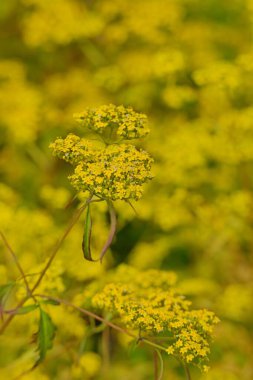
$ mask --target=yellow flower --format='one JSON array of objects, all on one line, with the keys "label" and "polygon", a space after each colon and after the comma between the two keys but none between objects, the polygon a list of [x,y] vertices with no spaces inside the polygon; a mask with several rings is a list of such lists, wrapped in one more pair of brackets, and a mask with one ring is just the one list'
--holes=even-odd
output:
[{"label": "yellow flower", "polygon": [[[142,271],[125,266],[119,268],[116,272],[109,273],[108,278],[100,289],[94,291],[93,296],[89,293],[90,300],[94,308],[109,312],[115,318],[119,318],[126,327],[135,330],[142,331],[142,336],[145,336],[145,332],[150,336],[157,336],[157,332],[169,337],[170,343],[165,352],[179,356],[183,362],[192,362],[199,367],[204,370],[204,366],[208,360],[209,348],[209,342],[212,335],[213,326],[217,323],[218,319],[212,312],[205,310],[190,310],[190,303],[177,293],[171,274],[160,270],[152,270]],[[207,327],[209,328],[203,329],[203,324]],[[129,268],[128,271],[124,268]]]},{"label": "yellow flower", "polygon": [[117,106],[110,104],[111,105],[106,105],[93,109],[88,109],[81,113],[74,115],[75,119],[83,126],[101,135],[106,143],[111,143],[122,139],[127,140],[139,138],[146,136],[149,132],[147,125],[147,117],[145,114],[134,112],[131,107]]},{"label": "yellow flower", "polygon": [[[152,178],[150,171],[153,160],[146,151],[137,148],[133,145],[122,143],[107,145],[101,148],[96,147],[90,141],[70,133],[65,139],[58,138],[50,146],[53,150],[53,154],[70,163],[74,166],[74,174],[70,175],[69,178],[73,186],[79,191],[87,191],[103,199],[117,200],[138,199],[142,196],[143,190],[143,185]],[[141,137],[145,135],[148,131],[146,127],[146,116],[144,115],[135,113],[131,108],[127,108],[120,106],[108,105],[110,106],[103,106],[95,110],[88,110],[76,117],[90,129],[103,135],[104,140],[111,141],[119,137],[126,139]]]}]

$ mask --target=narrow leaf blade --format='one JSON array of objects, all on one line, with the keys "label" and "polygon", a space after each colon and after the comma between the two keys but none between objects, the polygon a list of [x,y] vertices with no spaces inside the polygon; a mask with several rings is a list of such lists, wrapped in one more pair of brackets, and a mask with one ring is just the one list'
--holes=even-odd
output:
[{"label": "narrow leaf blade", "polygon": [[90,243],[91,239],[92,223],[92,221],[90,211],[90,205],[88,204],[87,206],[86,217],[85,221],[83,239],[82,244],[82,248],[83,254],[85,259],[89,261],[95,261],[92,259],[91,252]]},{"label": "narrow leaf blade", "polygon": [[6,284],[0,286],[0,301],[3,301],[4,299],[8,294],[11,289],[15,286],[15,283],[14,282],[10,282]]},{"label": "narrow leaf blade", "polygon": [[17,310],[15,314],[20,315],[26,314],[35,310],[39,307],[37,304],[33,304],[31,305],[25,306],[18,309]]},{"label": "narrow leaf blade", "polygon": [[53,344],[53,340],[55,335],[56,328],[52,321],[51,317],[47,314],[44,310],[40,309],[40,314],[39,329],[37,337],[38,347],[39,357],[34,367],[35,367],[39,364],[45,359],[47,351],[52,348]]},{"label": "narrow leaf blade", "polygon": [[4,310],[5,306],[5,303],[11,291],[15,285],[15,283],[14,282],[10,282],[6,284],[0,286],[0,318],[3,319]]}]

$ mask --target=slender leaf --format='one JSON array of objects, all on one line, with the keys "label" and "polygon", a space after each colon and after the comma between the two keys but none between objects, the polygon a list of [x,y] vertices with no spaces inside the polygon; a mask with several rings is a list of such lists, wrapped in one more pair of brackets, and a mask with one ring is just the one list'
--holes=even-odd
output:
[{"label": "slender leaf", "polygon": [[[85,259],[89,261],[93,261],[94,262],[99,260],[95,260],[92,258],[91,249],[91,239],[92,225],[92,221],[90,211],[90,207],[89,203],[87,207],[86,216],[84,230],[82,245],[83,254]],[[102,249],[99,258],[100,262],[102,263],[103,258],[105,254],[109,248],[112,242],[116,232],[116,226],[117,222],[115,209],[114,208],[112,202],[108,201],[107,201],[110,217],[110,229],[109,234],[107,240]]]},{"label": "slender leaf", "polygon": [[44,310],[40,309],[40,313],[39,330],[37,335],[37,339],[38,347],[39,357],[37,361],[34,366],[35,367],[39,364],[45,359],[47,351],[52,348],[53,344],[53,340],[55,335],[56,328],[51,319],[51,318]]},{"label": "slender leaf", "polygon": [[4,310],[4,306],[7,298],[12,289],[15,285],[15,283],[14,282],[10,282],[6,284],[0,286],[0,318],[3,319]]},{"label": "slender leaf", "polygon": [[90,242],[91,240],[92,222],[90,211],[90,204],[87,205],[86,217],[85,221],[83,238],[82,245],[83,254],[85,259],[89,261],[96,261],[92,259],[91,252]]},{"label": "slender leaf", "polygon": [[17,309],[17,312],[16,310],[15,314],[20,315],[26,314],[32,311],[33,311],[39,307],[40,306],[36,304],[32,304],[32,305],[25,306]]},{"label": "slender leaf", "polygon": [[82,245],[83,254],[85,259],[89,261],[93,261],[94,262],[99,260],[95,260],[92,258],[91,249],[91,240],[92,224],[92,220],[90,210],[90,204],[88,204],[87,207],[86,216],[85,221],[83,238]]},{"label": "slender leaf", "polygon": [[10,290],[14,287],[15,283],[14,282],[10,282],[6,284],[0,286],[0,302],[4,301],[4,300],[8,294]]}]

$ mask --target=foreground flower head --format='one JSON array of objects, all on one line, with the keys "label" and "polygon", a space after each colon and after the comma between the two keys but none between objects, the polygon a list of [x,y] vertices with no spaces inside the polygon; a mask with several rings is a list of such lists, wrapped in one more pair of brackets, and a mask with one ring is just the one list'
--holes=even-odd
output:
[{"label": "foreground flower head", "polygon": [[148,132],[146,125],[146,116],[135,112],[130,108],[125,108],[121,106],[108,105],[110,106],[103,106],[95,110],[87,110],[78,117],[86,127],[101,134],[106,142],[103,147],[98,147],[89,140],[82,138],[73,134],[69,134],[65,139],[59,138],[49,146],[53,149],[53,154],[74,166],[74,173],[68,177],[72,185],[79,191],[88,191],[92,194],[100,198],[114,201],[118,199],[123,200],[133,199],[138,200],[142,196],[143,190],[143,185],[152,178],[151,171],[151,167],[153,160],[145,150],[137,149],[134,145],[123,143],[107,143],[116,139],[121,136],[127,139],[145,136]]},{"label": "foreground flower head", "polygon": [[118,146],[112,145],[107,147],[103,150],[94,151],[89,159],[81,161],[76,167],[73,175],[69,177],[72,184],[78,191],[83,190],[88,190],[99,197],[106,198],[113,200],[122,199],[133,199],[137,200],[142,196],[143,190],[143,184],[152,178],[150,172],[152,161],[148,153],[142,150],[138,150],[132,145],[123,144]]}]

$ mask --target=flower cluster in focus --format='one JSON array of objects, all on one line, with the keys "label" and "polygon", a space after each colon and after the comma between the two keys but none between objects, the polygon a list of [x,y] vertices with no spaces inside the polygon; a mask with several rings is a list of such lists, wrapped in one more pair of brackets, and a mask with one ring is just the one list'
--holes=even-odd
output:
[{"label": "flower cluster in focus", "polygon": [[[53,150],[54,155],[70,163],[74,166],[74,174],[70,175],[69,178],[73,186],[79,191],[86,191],[100,198],[105,199],[115,200],[119,199],[124,200],[133,199],[137,200],[142,196],[143,190],[143,184],[152,178],[150,171],[153,160],[146,151],[137,148],[133,145],[124,143],[118,144],[107,144],[101,148],[96,147],[91,141],[79,137],[73,134],[69,134],[65,139],[58,138],[50,146]],[[101,107],[96,110],[87,110],[80,116],[86,127],[98,132],[106,138],[111,140],[113,136],[121,136],[127,139],[144,136],[148,130],[145,126],[146,115],[138,114],[128,108],[118,107],[111,105]]]}]

